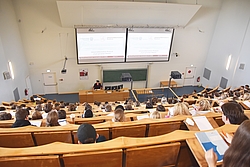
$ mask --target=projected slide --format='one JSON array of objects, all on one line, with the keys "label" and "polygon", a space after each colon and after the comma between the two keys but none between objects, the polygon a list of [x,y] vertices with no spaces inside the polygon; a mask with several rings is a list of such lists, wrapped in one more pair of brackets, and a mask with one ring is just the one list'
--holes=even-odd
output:
[{"label": "projected slide", "polygon": [[91,63],[112,62],[124,62],[125,60],[125,51],[126,33],[125,29],[119,29],[118,33],[114,31],[109,33],[106,29],[106,32],[99,30],[94,29],[95,32],[89,32],[86,28],[85,33],[83,30],[77,32],[77,45],[78,59],[78,63]]},{"label": "projected slide", "polygon": [[163,29],[133,29],[129,31],[128,31],[127,52],[127,56],[126,60],[127,62],[140,61],[168,61],[169,59],[170,52],[173,33],[173,29],[167,29],[169,30]]}]

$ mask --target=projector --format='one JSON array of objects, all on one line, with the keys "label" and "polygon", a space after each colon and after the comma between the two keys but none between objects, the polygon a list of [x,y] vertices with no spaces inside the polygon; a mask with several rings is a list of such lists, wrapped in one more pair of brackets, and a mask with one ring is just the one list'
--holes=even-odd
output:
[{"label": "projector", "polygon": [[61,72],[62,74],[66,74],[67,70],[66,69],[62,69]]}]

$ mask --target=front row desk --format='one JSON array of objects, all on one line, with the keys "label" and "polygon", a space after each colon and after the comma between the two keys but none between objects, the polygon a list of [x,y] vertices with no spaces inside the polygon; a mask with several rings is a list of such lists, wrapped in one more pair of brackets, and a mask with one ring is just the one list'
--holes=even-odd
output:
[{"label": "front row desk", "polygon": [[107,102],[114,101],[124,101],[129,98],[129,90],[127,89],[121,89],[117,91],[115,90],[80,90],[79,93],[79,99],[80,103],[88,102],[89,103],[93,103],[95,101],[104,102],[109,101]]}]

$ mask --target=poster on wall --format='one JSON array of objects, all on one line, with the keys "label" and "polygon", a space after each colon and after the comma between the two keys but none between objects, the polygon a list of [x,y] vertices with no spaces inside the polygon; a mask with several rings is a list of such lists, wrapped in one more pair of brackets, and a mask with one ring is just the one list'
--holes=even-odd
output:
[{"label": "poster on wall", "polygon": [[80,80],[88,80],[88,69],[84,68],[86,69],[80,69],[79,72]]}]

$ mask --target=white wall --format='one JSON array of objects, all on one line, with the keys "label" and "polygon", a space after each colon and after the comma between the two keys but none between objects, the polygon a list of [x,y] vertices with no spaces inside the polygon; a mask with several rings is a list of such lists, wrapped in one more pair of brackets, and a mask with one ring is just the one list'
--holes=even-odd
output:
[{"label": "white wall", "polygon": [[[220,82],[221,77],[228,78],[228,86],[237,87],[250,83],[250,79],[247,72],[250,69],[249,64],[250,56],[249,58],[250,50],[249,46],[250,42],[250,28],[249,24],[250,18],[250,0],[240,0],[236,1],[232,0],[224,0],[216,26],[210,48],[208,53],[206,62],[205,67],[211,70],[211,76],[209,81],[203,78],[202,81],[204,85],[217,86]],[[232,60],[229,69],[230,70],[226,70],[226,65],[228,57],[232,53]],[[245,64],[245,69],[240,71],[239,67],[240,62]]]},{"label": "white wall", "polygon": [[[13,93],[14,89],[18,88],[19,92],[20,98],[25,98],[24,91],[26,87],[25,79],[29,74],[27,66],[27,62],[24,54],[21,37],[19,31],[18,24],[17,20],[15,16],[15,12],[11,1],[7,0],[1,0],[0,3],[0,74],[1,72],[0,79],[0,101],[11,101],[15,99]],[[10,79],[11,80],[4,80],[2,73],[5,71],[9,71],[8,66],[8,61],[11,61],[13,67],[15,79],[14,80]]]},{"label": "white wall", "polygon": [[[53,72],[56,72],[57,79],[65,79],[62,81],[58,81],[58,85],[59,93],[70,92],[77,92],[81,89],[90,89],[97,78],[101,78],[100,66],[96,65],[77,65],[76,60],[75,40],[74,29],[72,28],[62,28],[60,22],[59,16],[56,3],[56,0],[45,1],[43,0],[13,0],[16,16],[20,21],[19,25],[26,56],[28,61],[30,73],[31,82],[33,86],[33,93],[44,93],[42,73],[49,69]],[[173,53],[178,52],[179,57],[172,56],[169,62],[152,63],[150,67],[148,87],[158,87],[160,80],[169,80],[170,70],[177,70],[183,73],[185,72],[185,68],[193,64],[196,68],[196,74],[195,78],[202,75],[204,64],[219,11],[221,6],[221,0],[199,0],[198,2],[202,7],[188,24],[185,28],[176,27],[176,29],[172,51]],[[103,69],[117,68],[122,69],[138,67],[147,67],[148,63],[140,63],[134,64],[104,64]],[[89,74],[89,80],[79,80],[78,71],[82,68],[88,68]],[[61,74],[60,72],[63,66],[64,56],[69,58],[66,65],[67,70],[67,74]],[[173,0],[167,2],[176,3],[193,4],[196,2],[189,0]],[[145,83],[141,82],[135,82],[133,88],[144,87]],[[122,25],[123,20],[115,17],[117,24]],[[179,85],[183,85],[183,80],[177,80]],[[107,18],[106,23],[108,24],[110,19],[115,19],[113,18]],[[131,24],[135,21],[131,18]],[[45,29],[44,33],[40,32]]]}]

